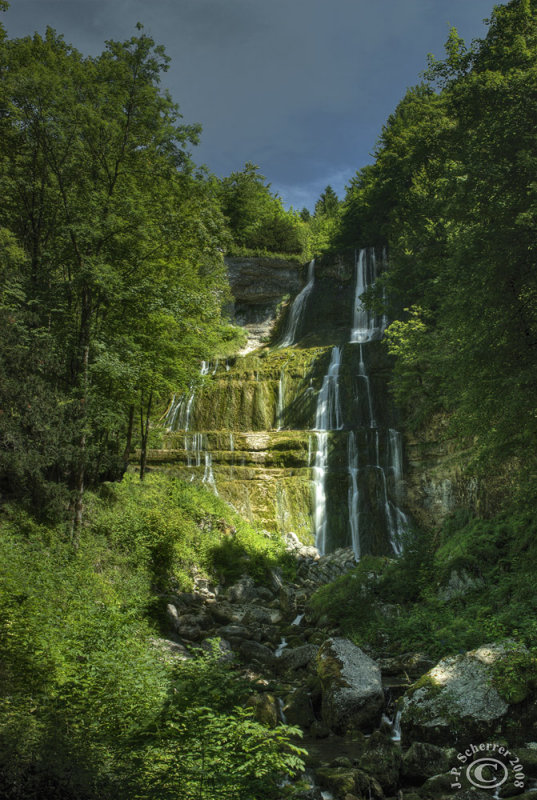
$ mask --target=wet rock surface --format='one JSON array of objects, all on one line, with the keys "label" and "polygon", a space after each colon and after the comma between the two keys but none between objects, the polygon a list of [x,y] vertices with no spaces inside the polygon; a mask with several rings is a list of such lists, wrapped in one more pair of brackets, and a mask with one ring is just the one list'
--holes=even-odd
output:
[{"label": "wet rock surface", "polygon": [[[291,536],[287,547],[297,560],[297,576],[291,583],[276,569],[262,586],[245,575],[231,586],[210,586],[200,580],[200,590],[167,598],[167,617],[171,638],[153,640],[164,660],[190,659],[195,649],[215,649],[221,659],[229,659],[250,683],[252,691],[245,704],[253,709],[254,717],[271,728],[284,723],[300,727],[304,736],[296,742],[308,751],[306,775],[296,782],[295,798],[318,800],[331,797],[337,800],[434,799],[480,800],[484,795],[463,776],[458,787],[451,770],[461,764],[456,760],[459,748],[488,737],[513,736],[507,721],[514,720],[530,743],[516,751],[530,778],[537,779],[536,711],[530,701],[509,706],[491,682],[492,668],[506,647],[492,645],[435,662],[424,652],[374,658],[316,618],[308,609],[308,601],[315,589],[356,566],[352,551],[346,548],[321,558],[308,547],[299,547]],[[524,795],[512,778],[499,788],[498,799]]]},{"label": "wet rock surface", "polygon": [[379,723],[384,700],[380,669],[376,663],[359,648],[346,639],[338,637],[329,639],[322,646],[317,657],[317,670],[322,684],[322,719],[333,732],[341,734],[353,729],[373,729]]}]

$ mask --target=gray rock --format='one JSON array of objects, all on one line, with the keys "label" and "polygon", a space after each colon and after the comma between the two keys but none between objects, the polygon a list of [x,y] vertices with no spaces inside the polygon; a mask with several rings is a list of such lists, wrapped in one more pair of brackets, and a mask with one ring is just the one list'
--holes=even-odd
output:
[{"label": "gray rock", "polygon": [[255,632],[252,628],[241,625],[231,624],[221,627],[218,632],[218,634],[226,639],[234,640],[232,639],[244,639],[248,640],[255,639],[253,640],[260,638],[259,631]]},{"label": "gray rock", "polygon": [[474,741],[485,741],[500,729],[508,710],[508,705],[492,685],[492,666],[506,650],[500,645],[490,645],[459,655],[445,658],[441,661],[406,692],[401,705],[401,722],[403,742],[417,740],[441,745],[447,743],[455,746]]},{"label": "gray rock", "polygon": [[359,765],[362,770],[376,778],[387,795],[394,795],[399,787],[402,759],[400,747],[377,730],[368,740],[367,745],[359,759]]},{"label": "gray rock", "polygon": [[248,576],[243,576],[242,578],[229,588],[226,594],[231,603],[248,603],[257,598],[257,591],[253,579]]},{"label": "gray rock", "polygon": [[269,602],[274,600],[274,594],[268,588],[264,587],[257,587],[257,593],[259,598],[264,602]]},{"label": "gray rock", "polygon": [[348,730],[364,728],[370,730],[378,725],[384,700],[380,669],[376,663],[359,648],[346,639],[340,638],[332,638],[324,642],[319,651],[317,658],[317,670],[322,684],[322,719],[335,733],[344,734]]},{"label": "gray rock", "polygon": [[279,610],[255,606],[247,606],[243,620],[246,624],[273,625],[281,621],[282,616]]},{"label": "gray rock", "polygon": [[289,649],[285,649],[278,662],[278,668],[283,671],[287,670],[292,671],[309,666],[314,661],[319,650],[318,646],[314,644],[307,644],[302,646]]},{"label": "gray rock", "polygon": [[185,661],[194,658],[184,645],[167,639],[162,638],[152,637],[150,640],[151,644],[162,654],[163,660],[169,663],[173,663],[176,661]]},{"label": "gray rock", "polygon": [[449,752],[443,748],[430,744],[416,741],[410,747],[403,755],[402,773],[406,778],[423,781],[436,775],[447,772],[450,766],[449,759]]},{"label": "gray rock", "polygon": [[239,651],[244,660],[249,662],[254,661],[263,666],[267,666],[272,667],[274,663],[275,658],[271,650],[263,645],[251,640],[244,640],[239,647]]},{"label": "gray rock", "polygon": [[172,604],[167,604],[167,619],[173,630],[182,638],[192,641],[196,641],[200,639],[202,635],[202,631],[210,626],[210,618],[203,614],[180,614],[177,608]]},{"label": "gray rock", "polygon": [[285,698],[285,702],[283,710],[287,722],[292,725],[297,725],[304,729],[308,728],[315,720],[312,704],[308,691],[304,687],[299,687]]},{"label": "gray rock", "polygon": [[244,612],[242,610],[238,611],[236,607],[232,606],[230,603],[223,601],[218,601],[209,605],[208,609],[210,614],[215,621],[221,624],[226,624],[234,622],[240,622],[244,616]]},{"label": "gray rock", "polygon": [[467,570],[461,569],[460,571],[453,569],[450,574],[448,582],[444,587],[440,589],[438,595],[440,602],[446,603],[464,596],[470,592],[483,587],[484,583],[483,579],[477,576],[472,576]]}]

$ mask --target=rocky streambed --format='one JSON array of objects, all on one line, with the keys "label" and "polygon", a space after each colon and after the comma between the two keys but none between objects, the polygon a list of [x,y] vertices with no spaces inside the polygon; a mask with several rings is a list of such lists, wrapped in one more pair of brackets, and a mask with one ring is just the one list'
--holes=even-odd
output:
[{"label": "rocky streambed", "polygon": [[[167,611],[171,637],[158,643],[176,658],[190,658],[193,647],[207,648],[216,638],[222,659],[234,659],[253,689],[247,701],[260,721],[272,727],[285,722],[299,727],[304,732],[300,744],[308,750],[307,771],[295,787],[295,796],[307,800],[333,797],[339,800],[402,798],[464,797],[469,791],[474,800],[482,793],[502,799],[528,793],[537,777],[537,702],[531,694],[511,704],[497,692],[492,677],[493,664],[505,654],[505,645],[494,644],[447,658],[436,664],[423,653],[408,653],[392,658],[365,651],[316,618],[307,604],[314,590],[356,566],[352,549],[342,549],[320,559],[315,548],[304,547],[292,534],[287,542],[298,563],[296,582],[288,583],[276,569],[271,574],[269,584],[259,585],[246,575],[231,586],[212,586],[205,580],[197,579],[194,592],[170,596]],[[500,786],[495,784],[494,764],[485,765],[477,782],[460,756],[473,747],[468,765],[484,752],[478,748],[493,743],[515,753],[524,770],[516,770],[507,757],[506,774]]]}]

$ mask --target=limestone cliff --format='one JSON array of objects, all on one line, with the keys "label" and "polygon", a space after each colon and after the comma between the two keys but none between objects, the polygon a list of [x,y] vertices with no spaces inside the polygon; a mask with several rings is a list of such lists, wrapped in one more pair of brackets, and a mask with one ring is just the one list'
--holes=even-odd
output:
[{"label": "limestone cliff", "polygon": [[[247,351],[226,362],[203,367],[199,383],[187,396],[176,398],[167,415],[162,447],[149,453],[148,463],[208,483],[247,517],[269,530],[296,534],[307,544],[324,536],[328,550],[353,544],[355,551],[391,555],[395,546],[393,536],[404,516],[399,507],[403,492],[396,414],[386,389],[390,366],[380,341],[380,320],[369,319],[372,334],[364,345],[350,341],[355,310],[357,262],[353,253],[317,260],[314,272],[291,262],[267,259],[228,259],[230,283],[235,300],[234,317],[246,327],[250,337]],[[296,319],[291,338],[293,346],[281,347],[293,302],[310,279],[307,303]],[[376,266],[374,251],[368,256],[369,272]]]},{"label": "limestone cliff", "polygon": [[[380,255],[371,250],[318,259],[313,270],[293,262],[267,258],[228,258],[226,263],[234,299],[234,318],[248,330],[249,340],[244,352],[222,364],[204,365],[199,383],[186,396],[176,398],[168,413],[161,448],[150,451],[148,463],[209,484],[245,516],[270,531],[293,532],[306,544],[328,534],[331,548],[353,545],[357,555],[366,552],[382,555],[392,555],[407,511],[420,523],[433,527],[459,506],[478,508],[484,501],[475,481],[463,475],[464,455],[446,437],[439,421],[417,435],[406,435],[401,453],[398,416],[388,390],[390,363],[380,339],[386,322],[370,316],[361,306],[359,290],[370,283],[384,265]],[[304,307],[293,317],[292,308],[303,293]],[[292,346],[281,347],[282,340],[292,340]],[[289,337],[289,319],[295,325]]]}]

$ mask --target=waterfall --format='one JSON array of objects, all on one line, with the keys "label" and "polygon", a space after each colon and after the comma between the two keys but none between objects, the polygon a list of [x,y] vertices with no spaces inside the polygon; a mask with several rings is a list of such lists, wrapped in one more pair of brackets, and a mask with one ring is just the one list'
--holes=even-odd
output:
[{"label": "waterfall", "polygon": [[[194,383],[191,383],[189,392],[178,397],[174,394],[168,411],[164,419],[166,425],[169,430],[181,430],[188,431],[190,428],[190,418],[195,396],[195,388]],[[210,366],[210,362],[201,361],[200,376],[205,376],[209,374]],[[218,359],[215,365],[218,366]]]},{"label": "waterfall", "polygon": [[295,343],[297,331],[304,314],[308,298],[314,285],[315,258],[309,264],[308,268],[307,283],[295,298],[293,302],[290,310],[284,335],[280,345],[282,347],[288,347]]},{"label": "waterfall", "polygon": [[359,376],[362,380],[365,386],[368,405],[369,421],[369,428],[376,428],[376,423],[374,415],[370,383],[369,377],[366,370],[363,354],[363,348],[360,342],[360,353],[359,372]]},{"label": "waterfall", "polygon": [[353,320],[350,343],[363,343],[372,341],[381,337],[382,331],[378,325],[376,319],[364,306],[361,296],[369,286],[375,282],[377,275],[377,265],[375,252],[373,248],[364,248],[359,251],[355,258],[355,292]]},{"label": "waterfall", "polygon": [[284,385],[285,375],[283,367],[280,372],[279,384],[278,385],[277,407],[276,414],[277,426],[277,430],[281,430],[283,426],[284,420],[284,403],[285,383]]},{"label": "waterfall", "polygon": [[322,556],[326,551],[327,527],[326,498],[325,482],[328,463],[328,434],[320,431],[317,435],[317,449],[313,471],[314,481],[314,513],[315,545]]},{"label": "waterfall", "polygon": [[348,505],[349,521],[351,529],[351,543],[356,558],[358,561],[361,555],[361,550],[359,532],[359,500],[358,477],[358,453],[354,431],[351,431],[349,436],[348,445],[348,470],[350,478],[350,484],[348,494]]},{"label": "waterfall", "polygon": [[[376,418],[370,379],[364,355],[364,347],[381,338],[388,324],[386,313],[379,320],[364,307],[361,296],[376,281],[378,274],[378,265],[374,248],[364,248],[355,254],[355,294],[350,342],[359,345],[359,363],[358,370],[359,386],[363,388],[367,420],[367,425],[374,436],[373,445],[368,447],[368,464],[364,464],[364,469],[372,469],[377,473],[379,492],[377,502],[384,518],[385,526],[393,552],[398,555],[401,551],[401,536],[407,524],[407,518],[400,508],[402,493],[402,451],[400,434],[394,428],[388,428],[386,435],[386,455],[381,458],[379,442],[379,426]],[[361,512],[359,455],[355,435],[352,431],[349,436],[347,461],[349,481],[348,496],[349,525],[352,544],[357,559],[362,549],[360,541],[360,518]],[[386,252],[384,248],[381,259],[381,269],[386,265]],[[386,296],[383,290],[383,301],[385,306]]]},{"label": "waterfall", "polygon": [[328,466],[328,431],[342,429],[342,417],[339,388],[339,371],[341,359],[341,351],[339,347],[333,347],[330,363],[318,396],[315,425],[317,433],[317,449],[314,468],[314,512],[315,544],[322,556],[326,550],[327,538],[326,477]]},{"label": "waterfall", "polygon": [[318,401],[316,411],[315,429],[319,431],[334,430],[338,430],[342,428],[342,416],[340,400],[339,383],[339,371],[341,360],[341,349],[335,346],[332,350],[331,359],[327,373],[324,377],[322,386],[318,396]]}]

